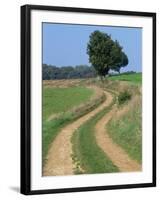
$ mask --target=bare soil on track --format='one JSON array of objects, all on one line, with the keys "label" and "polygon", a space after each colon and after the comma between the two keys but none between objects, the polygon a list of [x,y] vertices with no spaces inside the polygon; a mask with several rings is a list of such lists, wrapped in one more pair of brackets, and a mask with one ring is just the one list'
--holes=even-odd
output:
[{"label": "bare soil on track", "polygon": [[100,120],[98,122],[95,127],[96,139],[97,143],[100,147],[106,154],[114,164],[118,167],[121,172],[140,171],[141,171],[141,165],[136,161],[131,159],[125,151],[117,144],[111,139],[107,133],[106,126],[107,124],[110,120],[115,114],[119,116],[120,116],[126,113],[128,109],[127,106],[122,109],[117,111],[117,110],[116,106],[113,106],[113,109],[108,113]]},{"label": "bare soil on track", "polygon": [[[102,104],[92,111],[85,115],[81,117],[72,123],[64,127],[57,136],[51,145],[48,153],[45,165],[43,169],[43,176],[48,176],[65,175],[69,175],[74,174],[74,164],[71,157],[72,153],[72,149],[71,138],[74,132],[84,123],[106,107],[112,102],[112,97],[109,92],[105,91],[106,99]],[[96,87],[94,88],[97,90],[101,90],[100,88]]]}]

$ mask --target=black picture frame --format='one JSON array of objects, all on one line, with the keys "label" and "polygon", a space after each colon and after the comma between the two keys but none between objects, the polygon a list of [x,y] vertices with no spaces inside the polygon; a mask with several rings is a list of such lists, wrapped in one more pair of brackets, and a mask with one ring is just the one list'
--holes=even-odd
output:
[{"label": "black picture frame", "polygon": [[[97,190],[122,189],[133,188],[148,187],[152,187],[156,186],[156,13],[144,12],[131,11],[111,10],[96,9],[84,8],[62,7],[51,6],[37,5],[25,5],[21,7],[21,181],[20,186],[21,184],[21,190],[20,188],[21,193],[26,195],[41,194],[58,193],[71,192],[90,191]],[[130,16],[134,16],[151,17],[153,21],[152,33],[153,33],[152,43],[153,53],[152,51],[153,61],[153,75],[152,73],[153,81],[153,106],[152,104],[153,112],[153,130],[152,134],[153,138],[153,150],[152,154],[153,158],[152,168],[153,170],[152,183],[129,184],[121,185],[103,186],[87,187],[71,188],[67,188],[43,190],[31,190],[31,83],[31,23],[31,11],[33,10],[57,11],[72,12],[87,13],[104,14],[119,15]]]}]

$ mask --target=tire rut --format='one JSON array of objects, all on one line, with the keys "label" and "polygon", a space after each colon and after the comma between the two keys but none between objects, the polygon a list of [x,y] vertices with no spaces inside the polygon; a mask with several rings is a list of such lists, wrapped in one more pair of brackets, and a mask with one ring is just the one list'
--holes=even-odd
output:
[{"label": "tire rut", "polygon": [[[60,132],[52,143],[49,150],[44,168],[43,169],[43,176],[47,176],[66,175],[70,175],[74,174],[74,167],[75,167],[71,157],[72,153],[72,149],[71,138],[74,132],[84,123],[106,107],[109,106],[112,101],[112,97],[109,92],[105,91],[106,99],[103,103],[93,110],[87,114],[81,117],[72,123],[64,127]],[[100,88],[96,88],[96,89],[101,90]]]},{"label": "tire rut", "polygon": [[[116,106],[113,106],[113,109],[99,120],[95,127],[95,134],[97,143],[99,146],[106,154],[110,159],[119,169],[122,172],[141,171],[141,165],[136,161],[131,159],[125,151],[117,144],[111,139],[107,133],[106,125],[115,114],[117,111],[117,110]],[[120,111],[119,110],[119,115],[124,114],[125,112],[125,106],[124,109]]]}]

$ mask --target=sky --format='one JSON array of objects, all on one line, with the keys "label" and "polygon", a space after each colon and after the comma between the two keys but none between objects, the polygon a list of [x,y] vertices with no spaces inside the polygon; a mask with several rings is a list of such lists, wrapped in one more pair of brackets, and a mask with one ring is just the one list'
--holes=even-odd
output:
[{"label": "sky", "polygon": [[129,64],[124,68],[120,71],[131,71],[142,72],[142,29],[140,28],[117,27],[113,26],[99,26],[63,24],[43,23],[43,50],[42,48],[43,54],[43,63],[46,64],[54,65],[58,67],[65,66],[73,66],[86,64],[91,65],[89,62],[89,57],[87,53],[86,54],[87,45],[90,35],[93,31],[98,30],[106,33],[110,35],[113,40],[118,40],[120,44],[123,48],[123,50],[127,55],[129,60]]}]

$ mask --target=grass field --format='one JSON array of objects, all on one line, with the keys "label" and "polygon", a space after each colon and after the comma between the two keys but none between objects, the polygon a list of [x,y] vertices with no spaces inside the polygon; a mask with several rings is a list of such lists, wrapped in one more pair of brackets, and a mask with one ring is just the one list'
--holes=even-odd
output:
[{"label": "grass field", "polygon": [[122,81],[126,81],[136,84],[141,84],[142,82],[142,73],[135,73],[131,74],[122,74],[114,76],[109,77],[109,80],[114,80],[112,81],[117,80]]},{"label": "grass field", "polygon": [[51,115],[56,113],[65,112],[69,110],[75,106],[77,106],[89,100],[89,98],[93,95],[94,91],[90,89],[83,87],[71,87],[67,88],[43,88],[43,119],[45,120]]},{"label": "grass field", "polygon": [[142,161],[142,128],[141,121],[142,123],[141,114],[141,100],[139,99],[129,105],[129,110],[123,115],[122,116],[113,118],[107,125],[107,131],[111,138],[125,150],[131,158],[139,162],[140,164]]},{"label": "grass field", "polygon": [[[118,172],[119,170],[105,154],[97,144],[96,142],[94,126],[98,121],[99,120],[110,110],[114,102],[112,102],[112,104],[107,108],[102,111],[96,115],[90,120],[88,121],[79,128],[74,134],[72,138],[73,152],[73,160],[75,161],[76,167],[75,172],[76,174],[83,173],[99,173],[114,172]],[[82,167],[83,171],[80,170]]]}]

